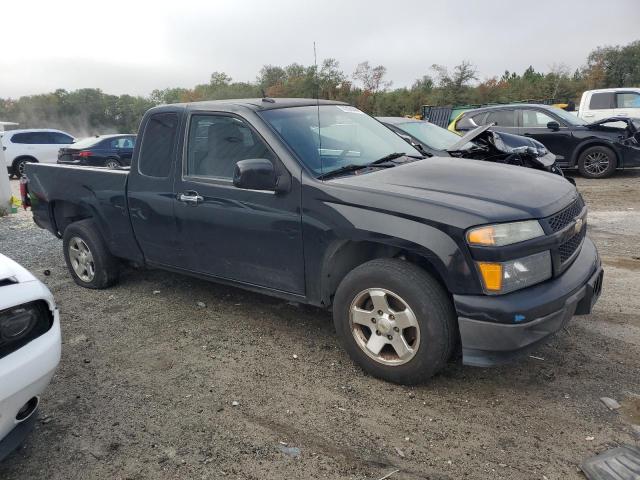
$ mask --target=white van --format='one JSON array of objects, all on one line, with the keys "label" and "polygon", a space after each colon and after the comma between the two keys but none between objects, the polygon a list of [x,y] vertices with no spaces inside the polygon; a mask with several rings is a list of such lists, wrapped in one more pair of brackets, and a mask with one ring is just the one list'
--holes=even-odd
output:
[{"label": "white van", "polygon": [[75,140],[73,136],[65,132],[52,129],[24,129],[22,130],[11,130],[3,132],[2,145],[4,153],[5,161],[9,174],[18,177],[22,175],[24,170],[24,164],[28,162],[56,163],[59,149],[71,145]]},{"label": "white van", "polygon": [[607,89],[602,89],[585,91],[582,95],[577,116],[590,123],[610,117],[633,117],[640,118],[640,88],[611,88]]}]

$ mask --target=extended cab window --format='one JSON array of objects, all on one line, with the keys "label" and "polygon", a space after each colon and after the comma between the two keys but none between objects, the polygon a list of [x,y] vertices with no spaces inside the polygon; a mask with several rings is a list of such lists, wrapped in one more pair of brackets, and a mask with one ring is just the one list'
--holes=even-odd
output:
[{"label": "extended cab window", "polygon": [[485,124],[494,124],[501,127],[515,127],[515,110],[498,110],[496,111],[490,111],[484,123]]},{"label": "extended cab window", "polygon": [[556,120],[548,115],[542,112],[534,110],[522,110],[523,117],[522,119],[523,123],[523,127],[535,128],[542,127],[546,128],[549,122],[555,122]]},{"label": "extended cab window", "polygon": [[177,131],[178,121],[178,116],[174,113],[160,113],[152,116],[147,123],[143,133],[141,150],[139,158],[139,170],[141,174],[152,177],[165,178],[169,176],[172,162]]},{"label": "extended cab window", "polygon": [[590,110],[606,109],[610,109],[614,108],[615,98],[613,92],[603,92],[599,93],[593,93],[590,100],[589,107]]},{"label": "extended cab window", "polygon": [[186,175],[191,176],[232,179],[236,163],[241,160],[259,158],[268,159],[274,161],[273,155],[264,143],[245,122],[235,117],[223,115],[193,115],[190,123],[187,156]]}]

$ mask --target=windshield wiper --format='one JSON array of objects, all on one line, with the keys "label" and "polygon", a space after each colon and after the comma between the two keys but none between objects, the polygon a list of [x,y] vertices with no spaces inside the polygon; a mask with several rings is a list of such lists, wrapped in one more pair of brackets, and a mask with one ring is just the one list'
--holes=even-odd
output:
[{"label": "windshield wiper", "polygon": [[373,165],[377,165],[391,161],[404,156],[415,159],[424,159],[425,157],[423,156],[407,155],[406,152],[394,152],[379,159],[369,163],[369,166]]},{"label": "windshield wiper", "polygon": [[320,179],[324,179],[332,177],[339,174],[351,172],[372,167],[387,168],[395,166],[397,165],[393,163],[387,163],[393,160],[404,156],[415,159],[423,159],[427,157],[422,156],[408,155],[403,152],[395,152],[381,158],[366,164],[349,164],[321,175],[316,178]]},{"label": "windshield wiper", "polygon": [[348,164],[336,169],[322,174],[317,177],[319,179],[324,179],[329,178],[333,176],[345,173],[356,171],[362,169],[368,168],[370,164]]}]

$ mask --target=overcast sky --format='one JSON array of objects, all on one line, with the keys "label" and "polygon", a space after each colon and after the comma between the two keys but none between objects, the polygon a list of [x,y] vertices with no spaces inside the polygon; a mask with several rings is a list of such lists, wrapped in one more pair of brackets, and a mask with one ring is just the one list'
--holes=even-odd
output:
[{"label": "overcast sky", "polygon": [[503,73],[505,69],[520,72],[529,65],[546,72],[552,65],[563,63],[574,69],[583,64],[589,52],[597,46],[623,44],[640,39],[640,0],[382,0],[231,0],[127,1],[9,0],[0,8],[0,35],[3,45],[0,55],[0,98],[47,92],[60,88],[96,87],[113,94],[149,94],[153,89],[206,83],[212,71],[224,71],[235,80],[252,81],[263,64],[313,63],[313,41],[317,42],[318,60],[334,56],[349,75],[362,60],[386,66],[394,86],[406,86],[429,71],[434,62],[451,67],[466,59],[477,65],[481,79]]}]

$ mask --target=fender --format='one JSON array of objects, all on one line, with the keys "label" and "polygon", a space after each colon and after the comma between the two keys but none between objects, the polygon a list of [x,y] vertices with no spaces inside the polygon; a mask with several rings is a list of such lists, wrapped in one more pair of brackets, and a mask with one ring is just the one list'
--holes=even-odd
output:
[{"label": "fender", "polygon": [[[327,305],[338,284],[351,269],[373,258],[390,257],[401,257],[411,261],[415,261],[428,270],[452,293],[480,293],[480,284],[476,272],[469,269],[468,252],[443,231],[433,226],[409,218],[344,204],[334,203],[325,205],[333,210],[331,217],[340,219],[340,225],[322,226],[310,222],[308,217],[304,219],[303,224],[305,243],[314,244],[305,249],[307,272],[307,295],[312,302]],[[322,252],[319,256],[312,252]],[[350,250],[345,253],[345,248]]]}]

